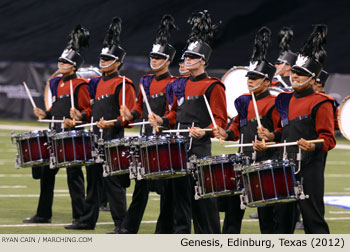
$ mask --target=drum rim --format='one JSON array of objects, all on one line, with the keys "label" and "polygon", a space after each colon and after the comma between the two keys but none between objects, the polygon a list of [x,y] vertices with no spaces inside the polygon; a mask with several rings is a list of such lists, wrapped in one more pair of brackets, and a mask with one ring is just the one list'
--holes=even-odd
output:
[{"label": "drum rim", "polygon": [[52,134],[51,136],[52,140],[63,139],[73,137],[77,137],[86,136],[90,137],[92,136],[92,132],[89,130],[71,130],[69,131],[64,131]]},{"label": "drum rim", "polygon": [[231,67],[221,78],[221,80],[223,83],[228,74],[235,70],[245,70],[249,71],[249,68],[246,66],[235,66]]},{"label": "drum rim", "polygon": [[350,141],[350,135],[347,135],[342,125],[341,120],[341,113],[344,106],[346,102],[348,102],[349,99],[350,101],[350,95],[346,97],[345,97],[340,106],[339,109],[337,116],[337,120],[339,127],[339,129],[344,137],[348,140]]},{"label": "drum rim", "polygon": [[[246,174],[254,172],[259,171],[270,169],[270,166],[274,167],[274,165],[278,165],[276,164],[287,166],[287,165],[295,168],[295,165],[293,161],[291,160],[285,159],[287,160],[280,159],[282,160],[272,159],[268,159],[270,160],[259,161],[261,162],[256,162],[252,164],[244,166],[242,170],[242,174]],[[262,166],[263,168],[263,169],[261,168]]]},{"label": "drum rim", "polygon": [[38,137],[44,137],[48,136],[48,134],[52,131],[48,129],[49,130],[41,130],[25,132],[19,133],[13,136],[16,140],[25,140]]}]

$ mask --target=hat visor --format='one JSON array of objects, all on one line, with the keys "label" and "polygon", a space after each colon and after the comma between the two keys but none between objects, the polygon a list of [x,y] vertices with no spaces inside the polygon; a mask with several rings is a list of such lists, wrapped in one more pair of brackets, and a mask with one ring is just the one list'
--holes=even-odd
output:
[{"label": "hat visor", "polygon": [[67,64],[75,65],[75,63],[71,60],[67,58],[61,57],[59,57],[58,62],[61,62]]},{"label": "hat visor", "polygon": [[310,77],[311,76],[313,75],[305,69],[301,67],[297,66],[293,66],[291,70],[291,72],[296,73],[297,75]]},{"label": "hat visor", "polygon": [[254,71],[248,71],[246,75],[246,77],[251,77],[260,78],[264,78],[265,76],[266,75],[260,72]]},{"label": "hat visor", "polygon": [[150,57],[161,59],[166,59],[167,57],[167,55],[162,53],[158,53],[152,52],[149,54],[149,58]]},{"label": "hat visor", "polygon": [[106,61],[115,60],[117,57],[106,54],[100,54],[99,58],[105,60]]}]

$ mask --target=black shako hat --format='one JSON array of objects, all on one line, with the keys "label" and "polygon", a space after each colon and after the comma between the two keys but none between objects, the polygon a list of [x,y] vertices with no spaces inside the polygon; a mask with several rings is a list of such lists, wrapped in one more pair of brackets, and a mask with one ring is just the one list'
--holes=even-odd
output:
[{"label": "black shako hat", "polygon": [[255,38],[253,53],[250,61],[249,70],[246,75],[247,77],[252,76],[257,76],[263,78],[265,77],[271,81],[276,71],[276,67],[266,59],[267,51],[269,44],[270,40],[271,32],[268,28],[264,26],[264,27],[260,28]]},{"label": "black shako hat", "polygon": [[303,46],[299,52],[295,65],[292,67],[292,71],[301,72],[305,75],[311,77],[317,77],[321,71],[323,66],[323,63],[327,55],[325,50],[324,50],[323,46],[326,42],[327,30],[327,26],[323,24],[315,25],[314,30],[306,41]]},{"label": "black shako hat", "polygon": [[88,45],[88,43],[90,35],[88,30],[84,28],[80,25],[76,25],[73,31],[69,34],[68,38],[68,42],[67,46],[59,58],[58,61],[64,61],[68,62],[74,66],[75,66],[77,70],[83,63],[83,58],[80,53],[81,48],[89,46]]},{"label": "black shako hat", "polygon": [[170,15],[165,14],[162,18],[161,21],[156,38],[155,37],[154,43],[152,47],[152,51],[150,53],[150,57],[155,56],[160,56],[165,58],[171,61],[173,60],[176,53],[176,51],[174,47],[168,43],[168,39],[170,36],[171,31],[176,28],[176,26],[174,22],[174,18]]},{"label": "black shako hat", "polygon": [[103,42],[103,47],[100,54],[100,57],[104,57],[108,58],[113,59],[122,63],[123,63],[124,57],[125,59],[126,52],[120,45],[120,39],[121,27],[122,19],[118,17],[114,17],[108,29],[107,30],[105,38]]},{"label": "black shako hat", "polygon": [[184,53],[184,56],[189,55],[194,55],[203,59],[207,63],[208,63],[212,50],[209,44],[212,42],[214,33],[218,25],[212,25],[211,17],[207,10],[200,12],[192,13],[187,22],[192,25],[192,30],[187,41],[188,45]]},{"label": "black shako hat", "polygon": [[323,70],[321,70],[321,71],[317,77],[316,80],[317,83],[321,83],[323,87],[324,87],[327,80],[329,76],[329,73],[327,71]]},{"label": "black shako hat", "polygon": [[297,54],[291,51],[290,48],[290,43],[292,40],[294,35],[293,30],[289,27],[283,27],[280,31],[278,35],[279,39],[279,43],[280,53],[278,58],[276,62],[276,64],[287,64],[291,66],[293,66],[294,65],[297,58]]}]

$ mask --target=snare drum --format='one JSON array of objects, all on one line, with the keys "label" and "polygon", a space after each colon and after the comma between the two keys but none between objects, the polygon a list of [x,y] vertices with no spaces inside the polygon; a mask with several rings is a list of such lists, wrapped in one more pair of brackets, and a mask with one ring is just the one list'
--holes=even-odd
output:
[{"label": "snare drum", "polygon": [[128,138],[115,139],[104,142],[104,148],[105,162],[103,166],[104,174],[105,178],[106,176],[117,175],[128,174],[129,172],[130,165],[132,161],[131,154],[134,154],[131,147],[134,143],[133,138],[126,137]]},{"label": "snare drum", "polygon": [[50,160],[50,167],[53,168],[69,167],[76,166],[88,165],[94,163],[94,158],[95,148],[93,140],[93,136],[91,132],[87,130],[72,130],[70,131],[66,131],[54,134],[51,136],[52,142],[52,152]]},{"label": "snare drum", "polygon": [[171,178],[183,176],[187,174],[187,165],[186,167],[187,153],[185,149],[187,141],[186,137],[180,136],[171,136],[168,135],[164,136],[150,136],[146,138],[142,141],[140,146],[141,170],[141,177],[144,179],[154,179]]},{"label": "snare drum", "polygon": [[245,204],[250,207],[258,207],[268,205],[270,204],[283,203],[297,200],[297,186],[294,173],[295,167],[294,163],[288,160],[265,160],[267,161],[257,162],[249,166],[244,167],[242,171],[244,185],[243,198]]},{"label": "snare drum", "polygon": [[50,130],[46,130],[42,131],[35,131],[24,133],[14,134],[16,133],[12,133],[11,140],[13,144],[15,139],[17,147],[17,153],[16,157],[15,166],[17,168],[23,167],[21,168],[29,167],[47,165],[49,164],[50,156],[50,139],[48,135],[49,131]]},{"label": "snare drum", "polygon": [[346,139],[350,141],[350,117],[349,119],[350,111],[350,96],[347,96],[340,105],[339,110],[337,117],[339,128],[341,132]]},{"label": "snare drum", "polygon": [[226,154],[218,156],[206,157],[197,160],[190,158],[190,162],[194,171],[193,173],[195,181],[195,199],[207,198],[214,197],[241,194],[243,186],[243,181],[241,177],[241,172],[243,165],[247,165],[249,162],[249,158],[240,154]]}]

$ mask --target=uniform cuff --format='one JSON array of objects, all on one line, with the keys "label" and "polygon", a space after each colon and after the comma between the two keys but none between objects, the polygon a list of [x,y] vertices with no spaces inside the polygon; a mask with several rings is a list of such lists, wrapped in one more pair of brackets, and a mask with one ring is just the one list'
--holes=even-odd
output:
[{"label": "uniform cuff", "polygon": [[121,122],[122,124],[121,120],[117,119],[118,120],[114,123],[114,127],[117,129],[119,129],[121,126]]},{"label": "uniform cuff", "polygon": [[321,142],[319,143],[314,143],[315,145],[315,151],[320,152],[322,151],[323,147],[323,143]]},{"label": "uniform cuff", "polygon": [[227,139],[225,140],[229,141],[233,141],[234,139],[234,132],[231,130],[226,130],[226,132],[228,135]]},{"label": "uniform cuff", "polygon": [[139,118],[140,116],[140,115],[136,110],[132,110],[131,113],[133,117],[132,121],[133,120],[135,120]]}]

